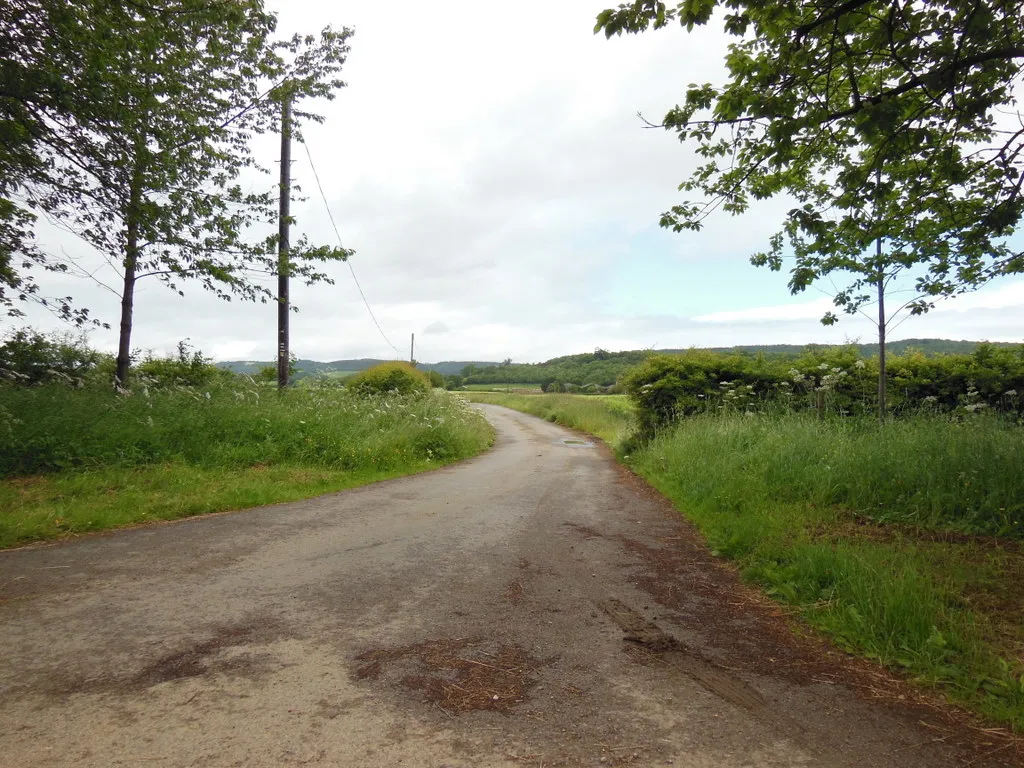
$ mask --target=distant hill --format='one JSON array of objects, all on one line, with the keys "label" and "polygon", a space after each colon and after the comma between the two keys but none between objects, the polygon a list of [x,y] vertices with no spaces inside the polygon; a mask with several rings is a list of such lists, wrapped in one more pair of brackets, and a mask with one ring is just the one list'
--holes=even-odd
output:
[{"label": "distant hill", "polygon": [[[620,376],[652,354],[670,354],[687,351],[683,349],[646,350],[614,352],[598,349],[594,352],[557,357],[542,363],[530,364],[501,364],[483,369],[470,369],[462,372],[465,384],[533,384],[557,381],[579,385],[594,384],[600,386],[609,386],[616,383]],[[889,343],[888,348],[892,354],[902,354],[911,349],[917,350],[927,355],[972,353],[982,342],[933,339],[908,339]],[[806,352],[828,348],[835,345],[742,345],[744,346],[712,348],[711,352],[739,354],[752,357],[763,355],[767,358],[796,359]],[[854,345],[863,358],[877,355],[877,346],[869,344]],[[1024,345],[1006,344],[995,344],[995,346],[1024,348]]]},{"label": "distant hill", "polygon": [[[421,370],[434,370],[445,376],[457,374],[467,376],[466,383],[537,383],[549,378],[580,384],[593,383],[604,385],[613,384],[623,372],[641,362],[650,354],[679,353],[685,349],[643,350],[612,352],[598,349],[594,352],[557,357],[541,363],[504,363],[481,361],[446,361],[435,363],[416,363]],[[888,343],[888,351],[896,356],[912,349],[927,355],[956,354],[971,354],[983,341],[933,339],[905,339]],[[301,359],[296,362],[298,373],[296,379],[318,375],[342,374],[360,371],[386,361],[381,359],[363,358],[325,362]],[[709,348],[715,352],[727,352],[756,356],[795,358],[810,350],[827,348],[834,345],[813,345],[749,345]],[[272,361],[226,361],[216,365],[238,373],[254,375],[263,367],[274,365]],[[863,358],[877,355],[877,346],[873,344],[854,344]],[[998,342],[993,347],[1020,347],[1024,345]]]},{"label": "distant hill", "polygon": [[[327,361],[326,362],[304,359],[297,359],[296,364],[297,372],[296,379],[314,375],[341,372],[354,372],[361,371],[389,360],[367,358]],[[468,361],[443,361],[438,363],[417,363],[417,367],[422,370],[435,370],[444,376],[457,374],[470,364],[480,369],[498,365],[498,362]],[[237,373],[248,375],[256,375],[264,367],[276,365],[276,361],[226,361],[215,364],[219,367]]]},{"label": "distant hill", "polygon": [[[988,343],[996,347],[1019,347],[1023,345],[1006,342],[989,342],[962,340],[932,339],[905,339],[887,342],[887,352],[896,355],[903,354],[911,349],[927,355],[956,354],[972,354],[981,343]],[[719,347],[710,349],[717,352],[737,352],[754,355],[761,353],[766,355],[797,356],[808,350],[823,349],[839,345],[808,344],[810,345],[748,345],[732,347]],[[877,343],[851,345],[857,348],[862,357],[877,356]],[[684,350],[666,350],[670,352],[678,352]]]}]

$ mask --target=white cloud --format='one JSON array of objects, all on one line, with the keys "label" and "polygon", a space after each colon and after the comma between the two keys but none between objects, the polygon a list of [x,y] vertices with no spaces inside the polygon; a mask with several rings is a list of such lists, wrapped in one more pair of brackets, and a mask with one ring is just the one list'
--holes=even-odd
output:
[{"label": "white cloud", "polygon": [[742,310],[717,312],[694,317],[693,321],[701,323],[738,324],[820,319],[827,311],[834,310],[832,299],[822,298],[808,302],[751,308]]}]

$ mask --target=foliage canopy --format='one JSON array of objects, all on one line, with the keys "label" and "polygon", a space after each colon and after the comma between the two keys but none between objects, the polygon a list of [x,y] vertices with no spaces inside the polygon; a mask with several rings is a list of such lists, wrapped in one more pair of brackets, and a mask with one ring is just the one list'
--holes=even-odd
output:
[{"label": "foliage canopy", "polygon": [[974,0],[824,0],[810,1],[692,0],[669,5],[659,0],[637,0],[600,13],[596,29],[609,36],[679,23],[689,31],[718,17],[731,39],[725,59],[729,79],[723,84],[690,84],[683,102],[666,113],[663,126],[694,146],[703,163],[679,188],[702,194],[704,201],[680,203],[662,216],[663,227],[698,230],[712,210],[741,214],[755,201],[786,193],[797,202],[766,250],[753,256],[753,263],[781,270],[788,240],[795,258],[788,285],[795,294],[831,273],[847,279],[834,298],[838,309],[855,312],[899,274],[915,280],[915,296],[907,305],[912,314],[927,311],[935,299],[972,288],[994,276],[1024,270],[1024,256],[1005,245],[1024,213],[1024,122],[1012,108],[1024,58],[1024,1],[985,3]]},{"label": "foliage canopy", "polygon": [[[320,35],[275,39],[276,17],[264,10],[262,0],[149,0],[145,3],[120,3],[98,0],[14,0],[0,14],[0,48],[19,53],[5,58],[0,83],[0,132],[11,139],[0,155],[0,279],[8,290],[0,299],[12,307],[11,290],[33,291],[26,274],[32,266],[67,268],[47,260],[31,240],[31,221],[39,211],[81,237],[123,272],[121,332],[117,379],[123,381],[127,372],[135,281],[153,275],[179,293],[182,280],[193,279],[220,296],[268,301],[274,297],[260,276],[277,272],[276,238],[265,236],[276,216],[276,188],[254,185],[250,173],[261,171],[250,150],[253,135],[279,129],[281,99],[330,98],[344,84],[339,78],[352,30],[325,28]],[[313,248],[303,241],[289,251],[288,274],[310,281],[327,280],[317,263],[347,257],[345,248]],[[295,109],[297,119],[318,119],[316,115]]]}]

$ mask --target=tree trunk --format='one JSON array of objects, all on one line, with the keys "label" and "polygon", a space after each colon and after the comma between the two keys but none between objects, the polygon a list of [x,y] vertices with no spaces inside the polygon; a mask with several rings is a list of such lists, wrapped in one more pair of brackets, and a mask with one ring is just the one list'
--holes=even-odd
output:
[{"label": "tree trunk", "polygon": [[125,213],[126,241],[119,335],[118,354],[116,363],[115,386],[123,387],[127,384],[131,360],[131,336],[133,321],[134,295],[140,251],[139,237],[144,167],[145,138],[143,137],[136,144],[135,166],[132,177],[127,209]]},{"label": "tree trunk", "polygon": [[[878,403],[878,413],[880,423],[884,423],[887,416],[887,401],[886,336],[885,293],[885,274],[880,265],[877,280],[878,302],[878,332],[879,354]],[[880,237],[876,242],[876,253],[881,264],[882,241]]]},{"label": "tree trunk", "polygon": [[128,226],[126,254],[124,265],[124,272],[118,352],[115,379],[115,385],[121,387],[125,386],[128,377],[130,364],[130,347],[133,316],[134,291],[135,287],[138,256],[138,226],[137,221],[131,221]]}]

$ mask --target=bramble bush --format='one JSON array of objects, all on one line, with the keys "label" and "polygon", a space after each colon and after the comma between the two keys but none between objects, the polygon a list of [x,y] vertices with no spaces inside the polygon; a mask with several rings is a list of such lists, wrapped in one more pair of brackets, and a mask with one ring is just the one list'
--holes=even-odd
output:
[{"label": "bramble bush", "polygon": [[47,335],[30,328],[24,328],[8,331],[0,345],[0,378],[23,385],[33,385],[54,381],[77,384],[100,367],[109,357],[87,347],[82,338],[65,335]]},{"label": "bramble bush", "polygon": [[132,373],[141,381],[150,386],[166,386],[171,385],[197,387],[208,386],[216,381],[227,381],[235,377],[231,372],[217,367],[211,358],[207,358],[202,352],[191,347],[186,339],[178,343],[176,357],[168,357],[162,358],[149,355],[132,369]]}]

